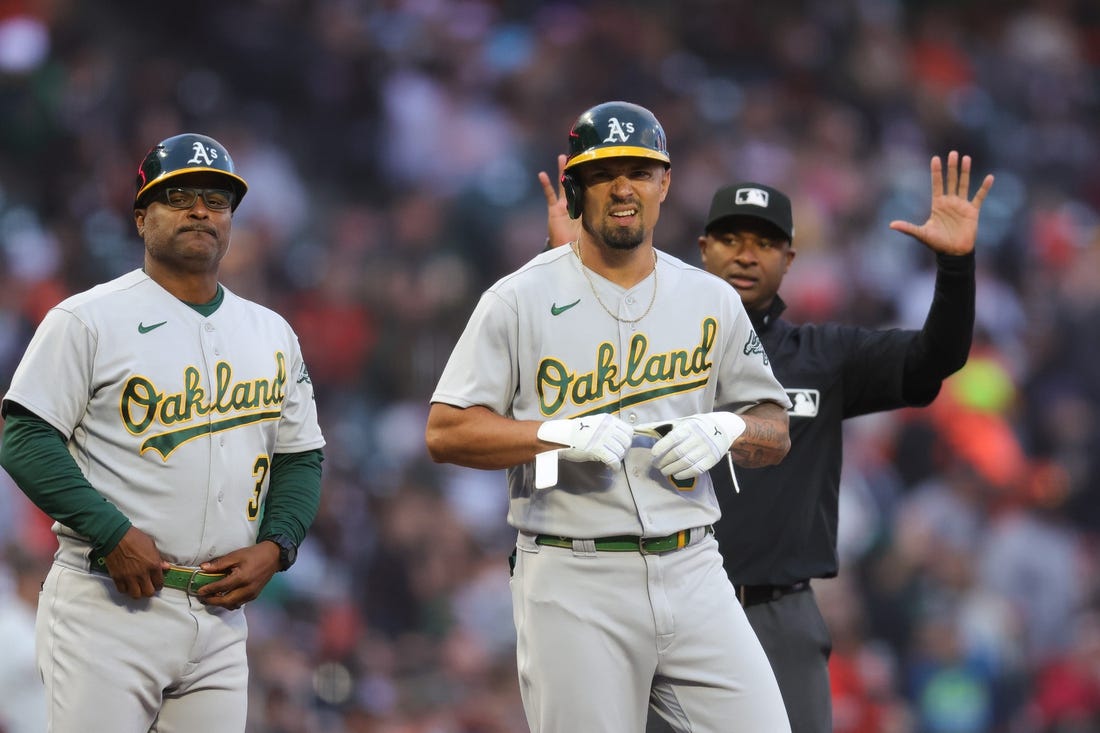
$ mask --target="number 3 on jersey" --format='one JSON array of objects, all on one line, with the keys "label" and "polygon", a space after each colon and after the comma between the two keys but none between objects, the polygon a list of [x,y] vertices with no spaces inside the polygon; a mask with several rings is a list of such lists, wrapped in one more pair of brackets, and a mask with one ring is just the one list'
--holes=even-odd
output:
[{"label": "number 3 on jersey", "polygon": [[248,503],[247,511],[249,520],[254,521],[259,518],[261,511],[260,499],[263,485],[268,473],[270,466],[270,458],[266,454],[262,454],[255,460],[252,470],[252,474],[255,479],[254,489]]}]

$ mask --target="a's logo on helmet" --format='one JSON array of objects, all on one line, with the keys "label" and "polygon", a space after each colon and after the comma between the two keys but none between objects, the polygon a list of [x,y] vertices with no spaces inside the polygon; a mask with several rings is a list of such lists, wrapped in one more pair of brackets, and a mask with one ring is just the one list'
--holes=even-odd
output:
[{"label": "a's logo on helmet", "polygon": [[753,205],[767,208],[769,203],[769,193],[764,190],[756,188],[741,188],[736,191],[735,196],[735,203],[738,205]]},{"label": "a's logo on helmet", "polygon": [[635,130],[633,122],[622,123],[615,117],[608,119],[609,136],[602,141],[608,143],[620,142],[624,143],[628,141],[630,135],[634,133]]},{"label": "a's logo on helmet", "polygon": [[212,147],[208,148],[200,141],[193,142],[193,156],[186,162],[189,164],[198,164],[211,165],[218,156],[217,150]]}]

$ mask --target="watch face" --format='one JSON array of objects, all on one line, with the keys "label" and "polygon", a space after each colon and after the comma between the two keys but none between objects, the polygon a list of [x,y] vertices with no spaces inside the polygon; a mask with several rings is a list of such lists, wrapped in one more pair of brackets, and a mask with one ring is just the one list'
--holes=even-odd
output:
[{"label": "watch face", "polygon": [[292,540],[288,537],[281,535],[270,539],[279,546],[279,561],[281,570],[286,570],[296,561],[297,555],[297,547]]}]

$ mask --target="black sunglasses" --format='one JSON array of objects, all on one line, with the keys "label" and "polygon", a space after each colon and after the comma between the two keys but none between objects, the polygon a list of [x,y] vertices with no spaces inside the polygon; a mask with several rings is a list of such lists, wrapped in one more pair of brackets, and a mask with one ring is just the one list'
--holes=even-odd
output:
[{"label": "black sunglasses", "polygon": [[190,209],[196,202],[200,194],[207,208],[220,211],[231,208],[234,200],[234,192],[225,189],[207,188],[203,189],[186,187],[172,187],[161,190],[154,198],[163,202],[173,208],[180,209]]}]

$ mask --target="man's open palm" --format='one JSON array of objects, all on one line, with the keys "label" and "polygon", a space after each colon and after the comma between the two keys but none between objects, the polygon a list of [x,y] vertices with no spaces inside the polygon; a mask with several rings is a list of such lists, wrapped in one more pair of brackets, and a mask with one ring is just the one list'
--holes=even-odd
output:
[{"label": "man's open palm", "polygon": [[987,175],[973,198],[968,200],[968,191],[970,182],[971,158],[965,155],[961,157],[961,165],[957,151],[951,151],[948,156],[945,182],[940,156],[934,156],[930,163],[932,199],[930,216],[924,224],[919,226],[909,222],[895,220],[890,223],[890,228],[916,238],[937,253],[952,255],[962,255],[970,253],[974,249],[981,205],[992,186],[994,179],[993,175]]}]

